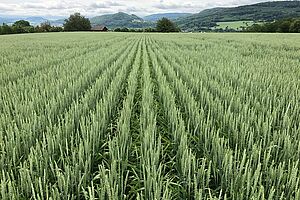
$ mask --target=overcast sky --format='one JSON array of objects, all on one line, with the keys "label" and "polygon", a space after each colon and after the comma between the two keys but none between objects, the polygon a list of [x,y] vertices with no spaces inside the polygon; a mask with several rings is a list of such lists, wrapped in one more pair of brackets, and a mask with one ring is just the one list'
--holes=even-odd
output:
[{"label": "overcast sky", "polygon": [[34,16],[67,16],[75,12],[79,12],[84,15],[89,17],[99,15],[118,12],[124,12],[141,16],[155,13],[176,12],[186,12],[195,13],[207,8],[226,6],[236,6],[266,1],[268,0],[46,0],[0,0],[0,15],[11,15]]}]

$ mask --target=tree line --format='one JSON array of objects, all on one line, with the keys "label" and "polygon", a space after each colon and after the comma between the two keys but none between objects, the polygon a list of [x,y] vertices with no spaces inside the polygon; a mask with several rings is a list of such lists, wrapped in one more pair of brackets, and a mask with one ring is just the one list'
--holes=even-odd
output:
[{"label": "tree line", "polygon": [[4,25],[0,26],[0,35],[9,34],[31,33],[50,32],[58,32],[63,31],[63,28],[61,27],[51,26],[50,22],[47,21],[37,26],[32,26],[30,23],[30,22],[24,20],[20,20],[18,21],[17,21],[11,25],[8,25],[4,23],[2,24]]},{"label": "tree line", "polygon": [[0,35],[9,34],[31,33],[52,32],[73,31],[89,31],[91,28],[91,24],[88,18],[84,18],[86,17],[80,15],[80,13],[71,14],[69,18],[65,20],[65,22],[62,27],[56,26],[52,26],[50,22],[48,21],[44,22],[37,26],[32,26],[29,21],[21,20],[15,22],[11,25],[8,25],[4,23],[0,28]]},{"label": "tree line", "polygon": [[181,32],[180,28],[173,22],[167,18],[163,18],[157,21],[156,26],[157,27],[151,28],[152,27],[141,29],[129,29],[125,27],[126,28],[118,28],[114,29],[114,32]]},{"label": "tree line", "polygon": [[282,33],[300,33],[300,19],[298,18],[291,18],[289,19],[284,19],[272,22],[265,23],[259,24],[255,24],[245,29],[245,32],[266,32],[273,33],[277,32]]}]

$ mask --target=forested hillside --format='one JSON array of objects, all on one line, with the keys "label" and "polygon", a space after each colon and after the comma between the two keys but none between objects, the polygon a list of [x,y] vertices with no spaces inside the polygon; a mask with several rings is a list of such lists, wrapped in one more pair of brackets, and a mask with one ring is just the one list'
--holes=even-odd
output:
[{"label": "forested hillside", "polygon": [[250,5],[236,7],[226,8],[218,8],[208,9],[196,14],[178,19],[176,22],[183,30],[200,30],[205,29],[216,26],[216,22],[237,21],[272,21],[280,19],[300,17],[300,1],[279,1],[275,2],[267,2]]}]

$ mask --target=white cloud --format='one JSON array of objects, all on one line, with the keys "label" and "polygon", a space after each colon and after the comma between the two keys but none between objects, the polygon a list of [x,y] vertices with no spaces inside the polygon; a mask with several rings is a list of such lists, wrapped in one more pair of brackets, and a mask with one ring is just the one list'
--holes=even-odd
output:
[{"label": "white cloud", "polygon": [[89,8],[93,9],[102,8],[111,8],[115,7],[126,6],[120,3],[114,2],[95,2],[90,4],[89,3]]},{"label": "white cloud", "polygon": [[15,8],[9,5],[8,5],[1,3],[0,4],[0,11],[5,11],[3,12],[7,11],[10,12],[10,11],[14,11],[15,9]]},{"label": "white cloud", "polygon": [[159,3],[161,4],[157,4],[152,7],[157,8],[163,10],[168,10],[172,9],[170,10],[176,9],[191,8],[193,8],[193,5],[191,4],[180,4],[170,3],[164,4],[166,3]]}]

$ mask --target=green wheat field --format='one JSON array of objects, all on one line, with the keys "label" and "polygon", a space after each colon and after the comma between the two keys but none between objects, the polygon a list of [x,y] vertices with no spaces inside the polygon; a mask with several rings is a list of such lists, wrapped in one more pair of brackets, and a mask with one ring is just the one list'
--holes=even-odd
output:
[{"label": "green wheat field", "polygon": [[65,200],[86,199],[126,199],[165,200],[178,199],[241,200],[300,200],[300,36],[296,34],[154,34],[84,33],[61,33],[0,36],[0,199],[25,200],[61,199]]}]

